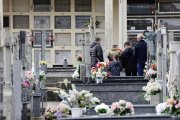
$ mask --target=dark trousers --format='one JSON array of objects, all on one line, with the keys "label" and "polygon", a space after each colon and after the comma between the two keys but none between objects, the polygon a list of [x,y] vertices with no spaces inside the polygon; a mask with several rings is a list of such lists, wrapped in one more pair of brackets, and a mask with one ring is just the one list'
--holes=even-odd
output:
[{"label": "dark trousers", "polygon": [[138,76],[143,76],[144,71],[145,63],[139,63],[138,62],[137,67]]},{"label": "dark trousers", "polygon": [[125,72],[126,74],[126,76],[137,76],[137,72]]}]

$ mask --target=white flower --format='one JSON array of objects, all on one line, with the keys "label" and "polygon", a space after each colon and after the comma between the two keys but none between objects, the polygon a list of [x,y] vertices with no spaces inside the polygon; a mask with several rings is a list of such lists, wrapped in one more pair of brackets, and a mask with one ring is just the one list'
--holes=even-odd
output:
[{"label": "white flower", "polygon": [[119,100],[120,107],[121,106],[125,106],[127,102],[124,100]]},{"label": "white flower", "polygon": [[102,103],[101,104],[96,106],[94,110],[97,112],[95,113],[99,113],[99,110],[104,109],[106,110],[106,113],[110,113],[110,109],[109,106],[105,105],[107,104]]},{"label": "white flower", "polygon": [[167,102],[163,102],[165,103],[161,103],[156,106],[156,110],[157,114],[161,114],[166,108],[167,106]]},{"label": "white flower", "polygon": [[99,104],[100,102],[100,100],[98,98],[94,97],[92,98],[90,99],[92,100],[90,100],[93,105]]},{"label": "white flower", "polygon": [[76,68],[76,69],[73,74],[72,77],[72,78],[77,79],[79,76],[80,78],[79,69],[80,69],[79,66],[80,68],[79,64]]}]

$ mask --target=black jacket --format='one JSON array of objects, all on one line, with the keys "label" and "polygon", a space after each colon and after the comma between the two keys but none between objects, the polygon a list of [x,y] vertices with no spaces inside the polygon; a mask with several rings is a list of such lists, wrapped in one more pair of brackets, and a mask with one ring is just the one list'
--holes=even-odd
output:
[{"label": "black jacket", "polygon": [[144,64],[147,60],[147,43],[143,40],[139,40],[137,44],[136,44],[134,48],[135,52],[135,55],[137,63],[142,64]]},{"label": "black jacket", "polygon": [[91,67],[95,67],[95,65],[99,62],[97,61],[102,62],[103,62],[104,58],[103,60],[103,51],[101,45],[99,43],[93,42],[90,47],[90,51],[91,63]]},{"label": "black jacket", "polygon": [[131,47],[127,48],[126,48],[122,54],[120,58],[121,60],[122,65],[125,69],[125,72],[132,73],[132,72],[136,72],[137,70],[137,66],[136,68],[137,65],[136,60],[134,54],[134,49]]}]

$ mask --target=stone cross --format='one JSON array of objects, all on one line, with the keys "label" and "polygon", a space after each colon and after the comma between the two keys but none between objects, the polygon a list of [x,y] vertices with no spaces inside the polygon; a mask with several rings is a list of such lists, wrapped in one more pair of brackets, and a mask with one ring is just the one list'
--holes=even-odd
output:
[{"label": "stone cross", "polygon": [[36,81],[36,87],[35,92],[40,92],[40,90],[39,86],[40,88],[39,83],[39,59],[40,61],[39,54],[39,50],[36,50],[34,54],[34,61],[35,73],[36,77],[35,75]]},{"label": "stone cross", "polygon": [[161,80],[162,80],[162,44],[161,33],[159,29],[156,33],[157,37],[157,48],[156,46],[157,51],[156,49],[157,53],[156,55],[157,57],[156,56],[157,61],[156,59],[157,63],[157,78]]},{"label": "stone cross", "polygon": [[36,76],[36,83],[35,94],[34,92],[33,97],[32,112],[34,117],[40,117],[41,115],[40,103],[41,99],[40,87],[39,78],[39,59],[40,61],[39,56],[39,50],[35,51],[34,55],[35,63],[34,64]]},{"label": "stone cross", "polygon": [[83,44],[82,48],[83,46],[82,51],[83,49],[83,64],[85,64],[81,66],[80,71],[80,79],[85,79],[85,76],[89,77],[90,75],[90,61],[91,63],[90,59],[90,55],[89,50],[90,52],[90,46],[94,40],[95,39],[94,26],[94,18],[92,17],[90,17],[90,22],[88,26],[89,28],[89,32],[85,32],[84,35],[84,40],[82,46]]},{"label": "stone cross", "polygon": [[[42,32],[41,47],[41,60],[45,60],[45,53],[46,43],[46,38],[47,40],[46,35],[46,34],[44,30]],[[45,72],[46,72],[46,65],[41,65],[41,70]]]}]

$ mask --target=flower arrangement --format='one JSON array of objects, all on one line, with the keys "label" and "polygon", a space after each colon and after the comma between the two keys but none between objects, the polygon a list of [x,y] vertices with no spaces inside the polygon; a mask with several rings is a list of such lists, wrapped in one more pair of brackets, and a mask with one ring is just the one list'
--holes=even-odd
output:
[{"label": "flower arrangement", "polygon": [[162,114],[160,113],[165,114],[176,115],[180,114],[180,100],[177,100],[169,98],[168,100],[167,98],[167,101],[163,103],[161,103],[156,106],[156,110],[157,114]]},{"label": "flower arrangement", "polygon": [[109,106],[105,105],[107,104],[102,103],[101,104],[96,106],[94,109],[96,112],[96,113],[101,114],[109,114],[110,113],[110,109]]},{"label": "flower arrangement", "polygon": [[25,79],[32,80],[36,79],[35,78],[35,73],[32,71],[25,71]]},{"label": "flower arrangement", "polygon": [[112,113],[114,113],[114,115],[121,115],[119,116],[124,115],[130,115],[134,114],[134,108],[132,104],[133,103],[127,102],[124,100],[119,100],[119,102],[116,102],[112,103],[111,108]]},{"label": "flower arrangement", "polygon": [[156,64],[152,64],[150,67],[150,69],[146,71],[146,73],[145,77],[149,79],[152,78],[154,78],[154,80],[157,76],[157,68]]},{"label": "flower arrangement", "polygon": [[97,67],[92,67],[91,70],[91,78],[96,79],[96,83],[98,84],[98,83],[102,82],[102,79],[108,77],[108,74],[106,70],[107,66],[108,65],[104,62],[100,62],[95,66]]},{"label": "flower arrangement", "polygon": [[41,60],[39,64],[42,65],[47,65],[47,61],[43,60]]},{"label": "flower arrangement", "polygon": [[77,79],[80,77],[80,67],[81,66],[77,65],[76,69],[73,74],[72,77],[72,78]]},{"label": "flower arrangement", "polygon": [[56,120],[57,118],[61,118],[67,116],[70,112],[70,107],[64,103],[62,101],[57,107],[47,106],[45,110],[45,114],[44,115],[46,120]]},{"label": "flower arrangement", "polygon": [[44,71],[40,71],[39,74],[39,81],[42,81],[46,79],[46,75]]},{"label": "flower arrangement", "polygon": [[158,82],[157,81],[153,82],[149,81],[151,82],[146,83],[148,84],[141,89],[146,92],[144,96],[145,100],[150,101],[150,96],[152,95],[156,95],[156,94],[161,92],[162,88],[161,84]]},{"label": "flower arrangement", "polygon": [[75,89],[71,90],[69,90],[69,93],[67,93],[61,90],[60,93],[61,95],[65,96],[68,100],[69,103],[72,108],[91,108],[96,105],[100,103],[100,100],[97,98],[93,97],[93,94],[89,92],[91,91],[89,91],[84,90],[80,91],[80,92]]},{"label": "flower arrangement", "polygon": [[30,80],[24,80],[22,83],[22,88],[30,88],[31,84],[29,81]]}]

